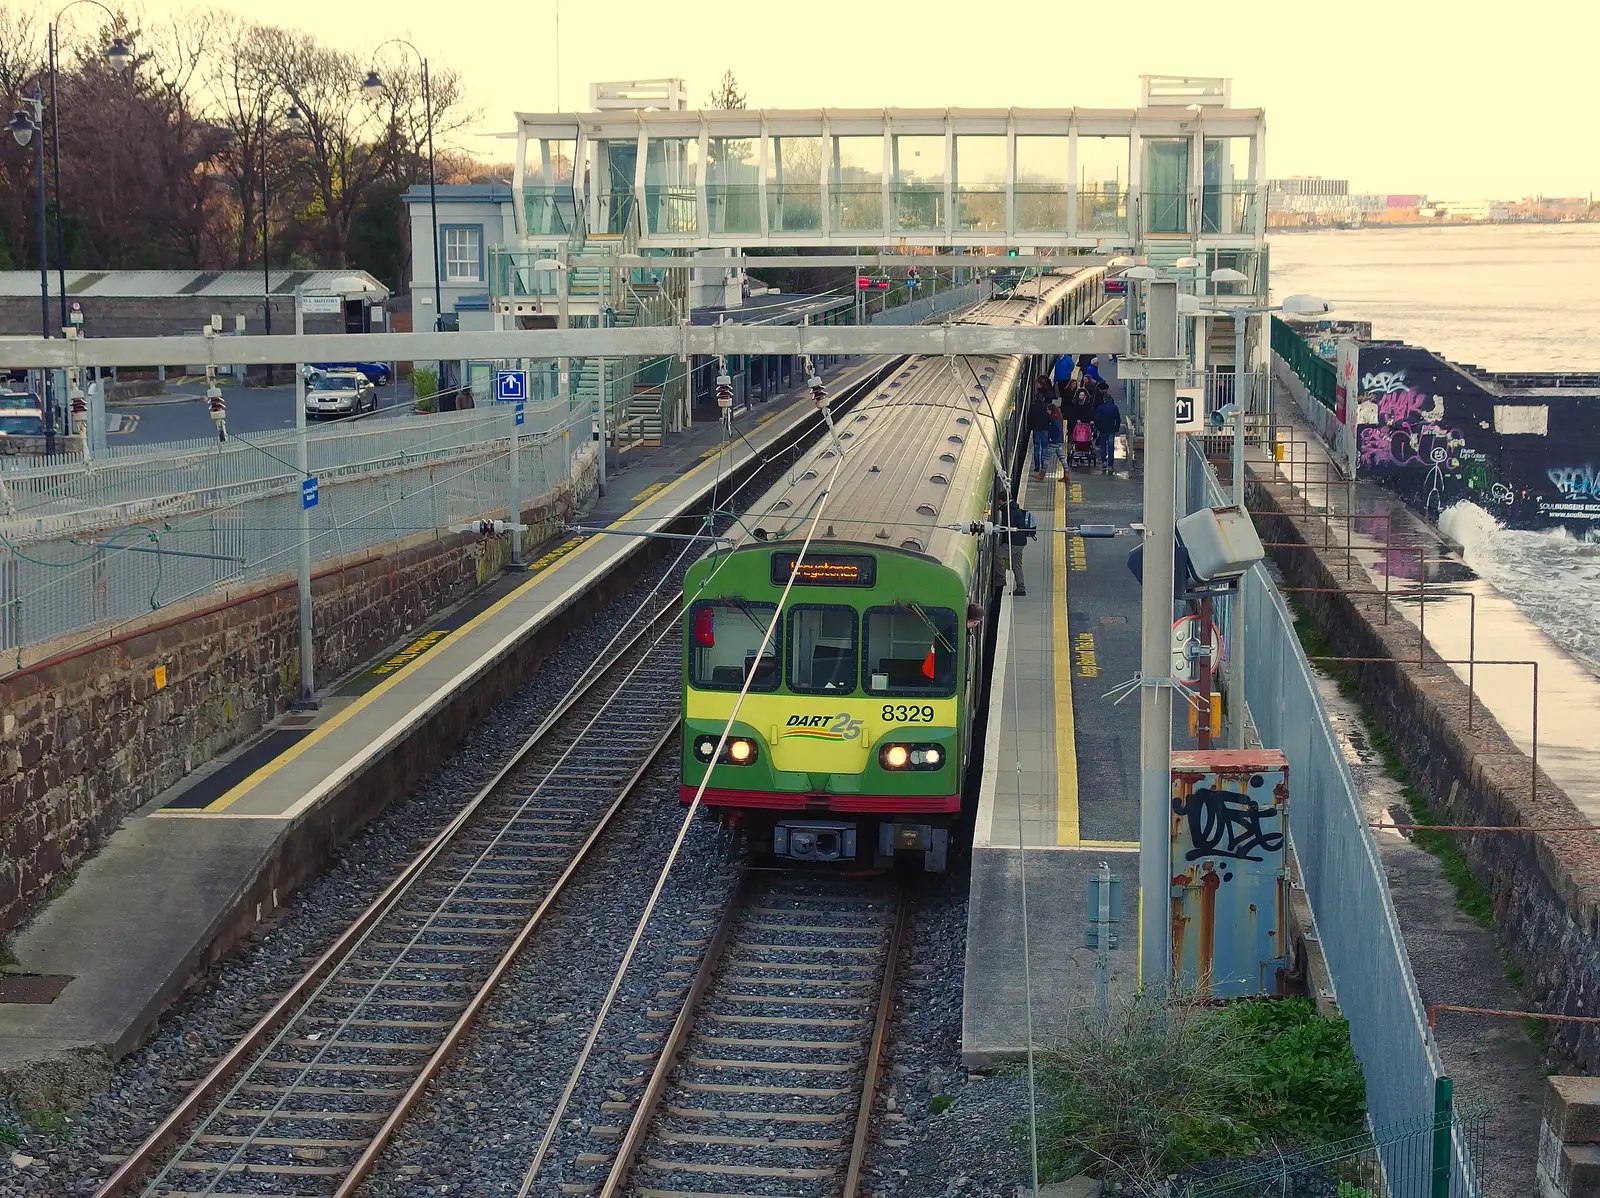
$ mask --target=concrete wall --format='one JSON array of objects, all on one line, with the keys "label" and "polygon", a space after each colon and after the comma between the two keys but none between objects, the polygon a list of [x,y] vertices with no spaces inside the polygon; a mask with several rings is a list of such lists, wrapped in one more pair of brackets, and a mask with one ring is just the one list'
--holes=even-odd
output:
[{"label": "concrete wall", "polygon": [[1508,388],[1493,391],[1481,378],[1425,349],[1397,343],[1372,343],[1359,346],[1359,472],[1391,489],[1431,520],[1454,502],[1469,499],[1512,527],[1537,528],[1565,525],[1579,531],[1600,526],[1600,389]]},{"label": "concrete wall", "polygon": [[[1455,824],[1489,826],[1567,826],[1588,823],[1561,789],[1541,772],[1535,799],[1530,786],[1530,760],[1478,704],[1471,732],[1467,731],[1467,689],[1446,664],[1419,665],[1416,628],[1391,611],[1389,623],[1382,623],[1382,598],[1348,591],[1343,554],[1336,548],[1273,550],[1288,587],[1326,588],[1333,593],[1296,594],[1329,641],[1332,655],[1388,660],[1345,664],[1429,802]],[[1524,972],[1531,1000],[1542,1011],[1589,1016],[1600,1011],[1600,845],[1589,833],[1483,833],[1458,836],[1475,875],[1492,893],[1497,936]],[[1251,504],[1263,541],[1321,545],[1323,528],[1314,521],[1283,514],[1301,504],[1275,487],[1253,487]],[[1550,1024],[1552,1058],[1588,1073],[1600,1066],[1600,1025]]]},{"label": "concrete wall", "polygon": [[[0,931],[15,928],[37,910],[51,889],[106,839],[120,821],[199,766],[249,738],[286,709],[299,690],[297,595],[292,574],[174,617],[173,612],[89,648],[63,652],[0,681]],[[314,579],[317,672],[323,686],[353,670],[501,571],[510,551],[504,540],[427,534],[425,541],[356,563],[322,562]],[[571,515],[591,481],[580,475],[576,485],[527,505],[523,519],[534,524]],[[156,669],[165,668],[165,688],[156,687]]]}]

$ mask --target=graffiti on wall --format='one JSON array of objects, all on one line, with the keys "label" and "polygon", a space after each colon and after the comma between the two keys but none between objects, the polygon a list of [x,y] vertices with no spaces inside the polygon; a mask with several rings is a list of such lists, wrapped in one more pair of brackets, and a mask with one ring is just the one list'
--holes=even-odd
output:
[{"label": "graffiti on wall", "polygon": [[1429,518],[1435,518],[1451,500],[1452,489],[1488,494],[1494,486],[1493,471],[1483,453],[1470,448],[1462,430],[1445,425],[1446,410],[1444,397],[1412,387],[1404,370],[1387,370],[1362,374],[1358,407],[1360,463],[1371,468],[1425,471],[1419,497]]},{"label": "graffiti on wall", "polygon": [[1558,492],[1566,499],[1581,499],[1600,498],[1600,474],[1592,464],[1579,467],[1569,467],[1547,469],[1547,476]]}]

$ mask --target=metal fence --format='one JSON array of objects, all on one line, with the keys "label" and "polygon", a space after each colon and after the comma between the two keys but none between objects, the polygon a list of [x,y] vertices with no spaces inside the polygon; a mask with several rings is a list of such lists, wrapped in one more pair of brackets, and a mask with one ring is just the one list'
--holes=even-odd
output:
[{"label": "metal fence", "polygon": [[[292,430],[217,441],[126,448],[84,464],[5,471],[0,519],[0,672],[25,665],[25,648],[133,619],[226,586],[258,580],[294,569],[301,538],[302,482]],[[309,473],[318,481],[318,503],[310,510],[312,560],[349,557],[476,519],[510,504],[510,412],[504,407],[435,416],[370,419],[308,434]],[[570,479],[574,449],[586,441],[587,416],[573,429],[565,401],[527,410],[518,441],[518,493],[525,501],[551,493]]]},{"label": "metal fence", "polygon": [[1334,366],[1321,357],[1296,330],[1274,315],[1271,319],[1271,350],[1286,361],[1292,370],[1305,386],[1311,397],[1331,411],[1337,407],[1337,378]]},{"label": "metal fence", "polygon": [[[1255,566],[1244,578],[1246,700],[1264,746],[1282,749],[1289,763],[1291,784],[1289,829],[1340,1008],[1349,1021],[1353,1046],[1364,1072],[1371,1125],[1379,1128],[1433,1116],[1435,1082],[1444,1074],[1397,921],[1384,870],[1351,773],[1323,704],[1285,602],[1263,567]],[[1197,445],[1188,451],[1186,510],[1231,503]],[[1477,1198],[1479,1191],[1468,1143],[1457,1128],[1453,1138],[1450,1198]],[[1230,628],[1227,600],[1221,600],[1215,618],[1219,628]],[[1398,1150],[1379,1147],[1385,1161],[1401,1166]],[[1395,1190],[1384,1193],[1425,1195],[1427,1190]]]},{"label": "metal fence", "polygon": [[871,323],[890,325],[913,325],[987,299],[993,290],[992,280],[983,279],[889,308],[871,317]]},{"label": "metal fence", "polygon": [[1446,1103],[1433,1114],[1382,1127],[1361,1136],[1269,1160],[1257,1161],[1203,1181],[1184,1183],[1180,1198],[1309,1198],[1312,1194],[1332,1198],[1450,1198],[1449,1151],[1452,1140],[1460,1136],[1476,1161],[1488,1147],[1486,1104],[1456,1108]]}]

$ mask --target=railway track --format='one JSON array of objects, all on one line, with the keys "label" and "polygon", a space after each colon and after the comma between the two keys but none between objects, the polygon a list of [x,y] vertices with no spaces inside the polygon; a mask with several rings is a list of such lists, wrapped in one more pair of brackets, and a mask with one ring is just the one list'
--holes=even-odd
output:
[{"label": "railway track", "polygon": [[645,1198],[855,1198],[861,1182],[908,904],[904,891],[889,880],[866,884],[822,874],[746,874],[712,933],[689,982],[667,992],[682,1003],[627,1127],[603,1126],[590,1130],[598,1142],[563,1164],[559,1188],[563,1194]]},{"label": "railway track", "polygon": [[612,655],[596,666],[487,784],[99,1189],[99,1198],[138,1193],[148,1196],[226,1195],[341,1196],[354,1192],[414,1102],[454,1049],[518,954],[678,726],[681,649],[674,625],[679,597],[675,592],[632,617]]}]

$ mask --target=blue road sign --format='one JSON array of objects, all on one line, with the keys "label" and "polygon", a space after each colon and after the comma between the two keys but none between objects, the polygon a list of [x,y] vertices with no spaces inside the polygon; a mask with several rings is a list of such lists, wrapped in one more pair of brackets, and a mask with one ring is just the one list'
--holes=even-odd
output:
[{"label": "blue road sign", "polygon": [[527,376],[525,370],[501,370],[496,372],[496,402],[510,402],[521,403],[527,399]]},{"label": "blue road sign", "polygon": [[515,409],[514,424],[518,426],[524,425],[525,421],[525,405],[519,402]]},{"label": "blue road sign", "polygon": [[302,502],[303,508],[308,510],[318,505],[318,480],[314,477],[303,479],[302,486]]}]

